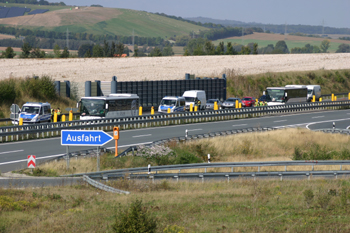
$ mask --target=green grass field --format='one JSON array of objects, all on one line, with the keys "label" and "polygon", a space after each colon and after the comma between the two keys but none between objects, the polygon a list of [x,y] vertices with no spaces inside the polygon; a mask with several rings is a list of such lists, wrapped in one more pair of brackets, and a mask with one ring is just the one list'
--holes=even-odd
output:
[{"label": "green grass field", "polygon": [[[321,42],[319,41],[308,40],[294,41],[285,40],[289,50],[296,47],[303,47],[307,44],[309,44],[313,46],[320,46]],[[261,48],[261,47],[265,47],[270,44],[272,44],[275,46],[278,41],[279,40],[261,40],[245,39],[247,40],[243,40],[243,44],[246,45],[250,43],[258,43],[258,47]],[[224,41],[225,45],[229,42],[233,43],[242,44],[242,39],[221,39],[223,40],[218,40],[212,42],[216,45],[218,45],[220,41],[221,42]],[[331,42],[330,45],[330,49],[329,47],[328,52],[334,53],[338,48],[341,43]],[[344,41],[344,43],[349,44],[350,42],[348,41]]]}]

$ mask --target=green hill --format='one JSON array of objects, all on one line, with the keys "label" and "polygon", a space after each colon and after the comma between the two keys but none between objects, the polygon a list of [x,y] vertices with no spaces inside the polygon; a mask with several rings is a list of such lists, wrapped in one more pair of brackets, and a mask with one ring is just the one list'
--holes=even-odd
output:
[{"label": "green hill", "polygon": [[36,29],[59,32],[64,32],[68,29],[70,32],[100,35],[110,34],[111,35],[129,36],[133,35],[141,37],[160,37],[164,38],[185,35],[189,35],[192,31],[197,32],[200,30],[207,30],[207,28],[170,18],[142,11],[123,9],[95,7],[79,7],[79,9],[69,6],[43,6],[24,4],[6,4],[7,8],[14,6],[31,8],[32,10],[37,9],[49,9],[50,11],[43,14],[39,14],[34,16],[30,15],[26,15],[19,17],[0,19],[0,25],[5,26],[9,26],[19,28]]}]

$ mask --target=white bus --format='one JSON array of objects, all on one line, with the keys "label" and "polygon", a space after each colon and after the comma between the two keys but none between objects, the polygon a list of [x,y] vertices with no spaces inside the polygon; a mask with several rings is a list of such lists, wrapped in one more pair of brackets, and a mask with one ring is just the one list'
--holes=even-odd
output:
[{"label": "white bus", "polygon": [[307,102],[307,98],[308,90],[306,86],[301,86],[299,87],[270,87],[266,88],[265,94],[267,97],[267,105],[269,106],[273,105],[290,104],[301,103],[305,103]]},{"label": "white bus", "polygon": [[113,118],[129,116],[139,116],[139,96],[135,94],[111,94],[108,96],[84,97],[82,97],[78,104],[80,111],[80,120],[100,119],[105,118]]}]

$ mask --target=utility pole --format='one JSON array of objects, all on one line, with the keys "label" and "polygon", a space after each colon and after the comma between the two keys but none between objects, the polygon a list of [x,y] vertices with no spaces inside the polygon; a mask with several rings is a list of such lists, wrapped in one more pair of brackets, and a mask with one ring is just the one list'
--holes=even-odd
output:
[{"label": "utility pole", "polygon": [[69,32],[67,27],[66,38],[66,45],[68,51],[69,49]]},{"label": "utility pole", "polygon": [[285,40],[287,40],[287,22],[285,22],[285,31],[284,36],[285,34]]}]

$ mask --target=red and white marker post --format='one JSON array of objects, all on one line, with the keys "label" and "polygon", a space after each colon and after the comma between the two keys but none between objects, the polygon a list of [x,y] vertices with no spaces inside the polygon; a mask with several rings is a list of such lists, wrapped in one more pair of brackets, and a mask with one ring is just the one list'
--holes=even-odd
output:
[{"label": "red and white marker post", "polygon": [[36,167],[36,156],[34,155],[28,155],[27,166],[28,168],[32,168],[32,169]]}]

